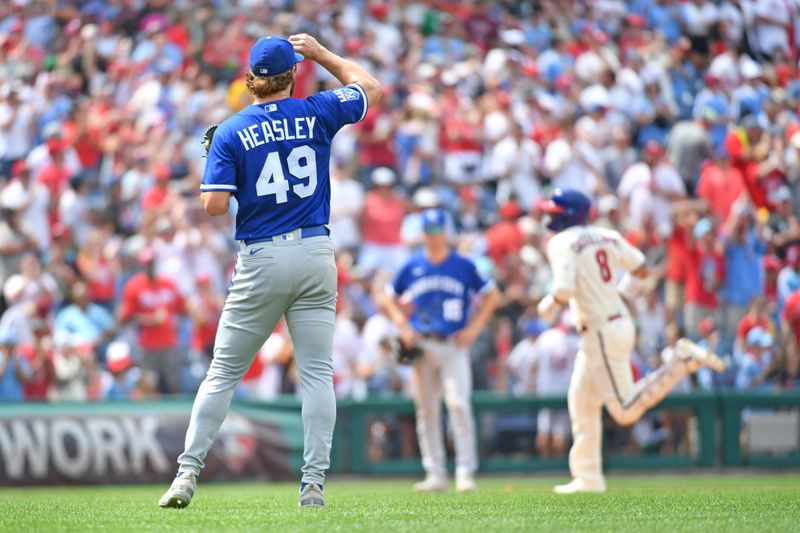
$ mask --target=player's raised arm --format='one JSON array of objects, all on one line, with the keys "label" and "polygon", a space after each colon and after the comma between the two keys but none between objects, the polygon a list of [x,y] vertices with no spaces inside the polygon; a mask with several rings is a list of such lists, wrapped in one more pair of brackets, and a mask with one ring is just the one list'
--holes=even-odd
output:
[{"label": "player's raised arm", "polygon": [[289,36],[289,41],[293,46],[296,52],[308,59],[316,62],[326,69],[344,85],[358,83],[363,89],[366,94],[369,107],[376,104],[382,99],[382,90],[380,84],[376,79],[357,64],[353,62],[340,57],[323,46],[312,36],[305,34]]}]

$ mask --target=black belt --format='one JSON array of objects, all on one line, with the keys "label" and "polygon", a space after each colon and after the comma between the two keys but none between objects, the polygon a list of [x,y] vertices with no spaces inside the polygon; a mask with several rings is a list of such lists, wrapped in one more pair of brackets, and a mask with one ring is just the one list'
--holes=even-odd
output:
[{"label": "black belt", "polygon": [[[301,228],[301,238],[306,238],[324,235],[329,235],[330,231],[326,225],[319,225],[317,226],[313,226]],[[272,242],[275,237],[279,237],[280,235],[250,239],[244,239],[243,242],[248,245],[265,242]]]},{"label": "black belt", "polygon": [[[622,314],[620,313],[616,313],[618,314],[611,315],[607,317],[607,322],[612,322],[621,318],[622,318]],[[577,327],[577,332],[582,333],[586,332],[589,328],[587,325],[582,324]]]},{"label": "black belt", "polygon": [[421,335],[423,339],[435,341],[439,342],[443,342],[447,341],[448,337],[444,335],[436,333],[426,333]]}]

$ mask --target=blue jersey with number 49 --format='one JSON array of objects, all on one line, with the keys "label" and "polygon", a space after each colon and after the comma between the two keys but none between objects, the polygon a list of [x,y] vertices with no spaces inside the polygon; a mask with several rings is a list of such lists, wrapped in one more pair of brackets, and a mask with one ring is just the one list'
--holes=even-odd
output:
[{"label": "blue jersey with number 49", "polygon": [[414,305],[409,322],[414,330],[423,334],[433,334],[447,337],[465,327],[469,313],[469,307],[474,295],[486,292],[494,286],[493,282],[482,277],[472,261],[452,251],[443,262],[436,264],[430,262],[424,252],[417,252],[397,275],[389,289],[395,296],[409,296]]},{"label": "blue jersey with number 49", "polygon": [[367,110],[367,97],[358,83],[319,93],[305,99],[288,98],[267,103],[251,105],[221,123],[213,136],[200,191],[230,191],[239,203],[236,224],[236,240],[253,239],[274,236],[299,228],[328,224],[330,213],[329,161],[331,139],[345,125],[363,120]]}]

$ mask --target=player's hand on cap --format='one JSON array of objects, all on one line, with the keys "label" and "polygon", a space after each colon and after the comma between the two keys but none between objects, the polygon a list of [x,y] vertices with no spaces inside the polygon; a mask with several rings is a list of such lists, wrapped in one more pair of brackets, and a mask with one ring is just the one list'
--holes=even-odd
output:
[{"label": "player's hand on cap", "polygon": [[305,59],[316,61],[326,49],[312,36],[304,33],[290,36],[288,40],[292,44],[295,51],[296,52],[304,56]]}]

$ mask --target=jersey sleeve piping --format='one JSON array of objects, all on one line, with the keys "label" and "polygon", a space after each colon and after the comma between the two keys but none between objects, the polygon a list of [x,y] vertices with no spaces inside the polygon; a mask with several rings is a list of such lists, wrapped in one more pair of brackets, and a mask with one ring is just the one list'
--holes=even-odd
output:
[{"label": "jersey sleeve piping", "polygon": [[368,102],[367,97],[365,92],[359,83],[354,83],[349,85],[357,90],[358,90],[362,97],[364,102],[363,110],[361,115],[357,122],[361,122],[365,117],[368,110]]},{"label": "jersey sleeve piping", "polygon": [[226,191],[238,191],[238,187],[236,185],[222,184],[201,184],[200,189],[202,191],[215,191],[219,190]]}]

